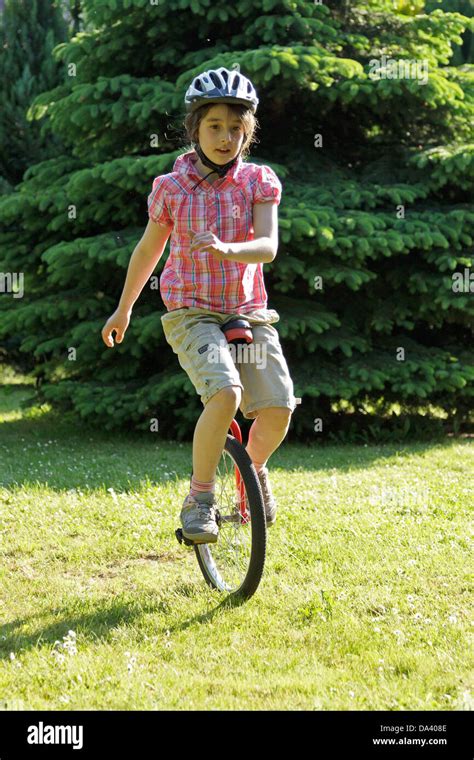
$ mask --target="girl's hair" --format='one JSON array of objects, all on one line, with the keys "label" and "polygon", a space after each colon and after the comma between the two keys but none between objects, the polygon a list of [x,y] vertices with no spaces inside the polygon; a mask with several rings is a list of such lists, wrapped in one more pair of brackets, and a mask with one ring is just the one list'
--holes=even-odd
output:
[{"label": "girl's hair", "polygon": [[[244,131],[244,138],[241,151],[242,158],[245,159],[249,153],[251,144],[258,142],[255,136],[256,131],[259,126],[257,119],[250,108],[243,104],[236,104],[226,103],[235,115],[239,118],[243,125]],[[201,106],[192,112],[187,114],[184,120],[184,125],[188,140],[195,143],[198,143],[199,126],[201,121],[216,103],[212,103]],[[193,145],[189,145],[188,150],[192,149]]]}]

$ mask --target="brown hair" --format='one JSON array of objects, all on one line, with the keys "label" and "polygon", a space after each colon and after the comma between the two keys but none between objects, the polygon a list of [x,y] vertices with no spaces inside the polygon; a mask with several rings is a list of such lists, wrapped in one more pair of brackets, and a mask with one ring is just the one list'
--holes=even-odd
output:
[{"label": "brown hair", "polygon": [[[258,141],[255,136],[256,131],[259,126],[257,119],[250,108],[243,104],[239,104],[225,103],[239,119],[242,122],[244,130],[244,139],[242,144],[241,155],[244,160],[249,153],[251,144]],[[201,121],[216,103],[210,103],[201,106],[192,112],[187,114],[184,120],[184,124],[188,140],[195,143],[198,143],[199,126]],[[192,145],[187,147],[191,151]]]}]

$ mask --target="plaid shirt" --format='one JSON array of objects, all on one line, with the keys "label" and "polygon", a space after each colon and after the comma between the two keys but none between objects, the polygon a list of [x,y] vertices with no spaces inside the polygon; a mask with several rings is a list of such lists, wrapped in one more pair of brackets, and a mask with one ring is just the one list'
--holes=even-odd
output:
[{"label": "plaid shirt", "polygon": [[172,172],[154,178],[152,191],[148,197],[148,214],[153,221],[173,225],[170,243],[170,253],[160,277],[160,290],[163,301],[168,311],[184,307],[196,307],[224,313],[248,312],[260,308],[267,308],[267,295],[264,284],[262,263],[246,264],[228,260],[220,261],[206,250],[197,250],[190,254],[190,232],[212,231],[222,242],[241,242],[254,239],[253,218],[253,204],[270,201],[280,203],[282,187],[279,179],[270,167],[242,161],[240,156],[225,176],[212,183],[205,180],[193,190],[194,186],[201,178],[194,166],[197,156],[194,150],[177,157]]}]

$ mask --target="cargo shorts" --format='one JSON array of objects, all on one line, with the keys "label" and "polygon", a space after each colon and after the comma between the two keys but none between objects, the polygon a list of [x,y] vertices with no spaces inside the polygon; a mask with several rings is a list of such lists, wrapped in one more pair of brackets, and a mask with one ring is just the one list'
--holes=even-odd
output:
[{"label": "cargo shorts", "polygon": [[[274,309],[259,309],[243,314],[222,313],[195,307],[184,307],[179,309],[168,311],[161,318],[165,338],[178,358],[180,365],[186,372],[205,406],[213,395],[223,388],[229,386],[239,386],[242,390],[240,409],[246,419],[255,419],[259,409],[271,407],[284,407],[294,411],[296,404],[293,382],[280,344],[278,332],[272,325],[281,318]],[[230,345],[220,327],[227,321],[239,317],[247,319],[253,330],[253,343],[245,346]]]}]

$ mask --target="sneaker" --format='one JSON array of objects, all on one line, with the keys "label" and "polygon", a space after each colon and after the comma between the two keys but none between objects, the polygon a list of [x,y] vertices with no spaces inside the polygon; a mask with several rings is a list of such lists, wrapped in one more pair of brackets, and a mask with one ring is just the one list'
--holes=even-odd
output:
[{"label": "sneaker", "polygon": [[268,527],[272,526],[276,520],[276,515],[277,505],[272,492],[268,476],[268,469],[264,467],[257,473],[259,480],[263,496],[265,510],[266,522]]},{"label": "sneaker", "polygon": [[194,496],[188,494],[184,501],[180,516],[183,534],[187,539],[199,544],[204,543],[213,543],[217,541],[218,531],[218,527],[216,521],[215,502],[198,501]]}]

